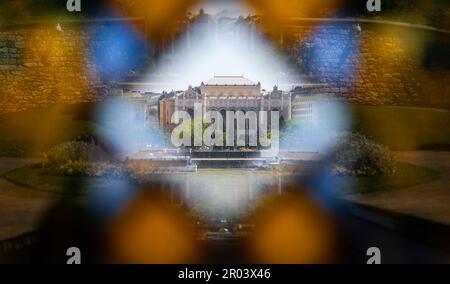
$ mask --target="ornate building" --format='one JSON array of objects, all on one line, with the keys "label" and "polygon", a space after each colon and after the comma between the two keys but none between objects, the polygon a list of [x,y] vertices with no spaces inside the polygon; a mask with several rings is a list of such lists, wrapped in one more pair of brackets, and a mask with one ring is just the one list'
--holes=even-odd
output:
[{"label": "ornate building", "polygon": [[174,111],[183,110],[193,114],[194,110],[194,104],[199,103],[203,104],[203,111],[218,111],[225,115],[226,111],[242,111],[245,113],[248,111],[279,111],[281,125],[287,120],[291,119],[291,94],[280,90],[275,86],[271,92],[267,92],[261,89],[261,84],[252,81],[242,76],[215,76],[206,83],[202,82],[200,88],[195,88],[189,87],[188,90],[174,93],[161,99],[159,105],[159,114],[160,126],[166,130],[171,130],[174,126],[171,122],[171,118]]}]

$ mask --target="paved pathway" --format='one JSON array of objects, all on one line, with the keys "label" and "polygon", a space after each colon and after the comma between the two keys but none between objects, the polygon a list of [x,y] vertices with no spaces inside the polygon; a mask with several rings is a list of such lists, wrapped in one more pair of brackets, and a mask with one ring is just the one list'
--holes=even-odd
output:
[{"label": "paved pathway", "polygon": [[397,160],[432,168],[440,172],[440,178],[436,181],[407,188],[369,194],[357,195],[350,195],[345,197],[346,199],[365,204],[415,216],[443,223],[450,225],[450,152],[409,151],[397,152],[394,153]]},{"label": "paved pathway", "polygon": [[[0,178],[0,240],[9,238],[32,231],[38,227],[40,219],[47,209],[58,199],[58,195],[53,194],[30,189],[16,185],[4,179]],[[40,159],[24,158],[6,158],[0,157],[0,175],[12,169],[17,168],[32,163],[38,162]]]}]

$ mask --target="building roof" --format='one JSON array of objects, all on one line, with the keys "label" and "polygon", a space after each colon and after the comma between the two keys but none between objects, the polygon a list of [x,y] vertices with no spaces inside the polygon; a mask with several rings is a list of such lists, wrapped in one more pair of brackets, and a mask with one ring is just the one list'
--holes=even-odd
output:
[{"label": "building roof", "polygon": [[204,85],[211,85],[228,86],[232,85],[245,86],[255,86],[259,84],[257,83],[256,83],[242,76],[214,76],[213,78],[207,81]]}]

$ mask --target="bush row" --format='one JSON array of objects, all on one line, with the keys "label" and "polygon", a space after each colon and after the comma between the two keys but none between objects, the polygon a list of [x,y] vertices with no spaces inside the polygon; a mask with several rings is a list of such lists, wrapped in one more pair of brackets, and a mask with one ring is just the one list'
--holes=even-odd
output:
[{"label": "bush row", "polygon": [[[48,152],[46,167],[52,174],[74,176],[74,175],[83,176],[121,178],[136,178],[143,177],[154,172],[157,166],[152,165],[147,165],[142,163],[114,162],[96,145],[83,142],[67,142],[53,148]],[[377,176],[390,175],[395,172],[395,161],[389,149],[370,140],[364,136],[356,133],[357,134],[346,134],[340,138],[331,154],[326,158],[326,162],[333,174],[340,175],[367,176]]]},{"label": "bush row", "polygon": [[331,168],[332,172],[338,175],[371,176],[382,175],[390,175],[394,173],[396,164],[392,154],[388,148],[372,141],[360,134],[356,133],[347,134],[342,137],[341,138],[332,152],[327,158],[327,163]]}]

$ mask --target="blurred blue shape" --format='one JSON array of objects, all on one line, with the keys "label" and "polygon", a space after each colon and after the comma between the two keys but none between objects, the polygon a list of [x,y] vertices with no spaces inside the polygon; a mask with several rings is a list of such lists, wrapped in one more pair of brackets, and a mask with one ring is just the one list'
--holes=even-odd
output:
[{"label": "blurred blue shape", "polygon": [[100,221],[105,221],[115,217],[122,212],[123,209],[132,201],[135,196],[137,191],[129,181],[116,179],[110,179],[110,187],[106,190],[91,190],[89,193],[89,208],[91,215]]},{"label": "blurred blue shape", "polygon": [[349,84],[354,83],[359,62],[360,35],[356,28],[351,24],[345,23],[341,23],[336,26],[330,26],[328,25],[318,26],[311,35],[306,47],[303,48],[305,54],[302,55],[308,64],[307,68],[322,76],[321,81],[325,81],[328,83]]},{"label": "blurred blue shape", "polygon": [[101,128],[100,132],[109,142],[119,154],[124,155],[132,154],[143,150],[147,145],[152,145],[154,149],[166,148],[165,136],[159,128],[158,121],[153,117],[146,115],[145,111],[134,104],[118,98],[111,98],[104,101],[98,110],[98,118]]},{"label": "blurred blue shape", "polygon": [[90,59],[95,67],[95,71],[100,78],[106,80],[117,80],[131,74],[145,64],[145,58],[147,54],[145,40],[128,22],[110,22],[91,28],[94,30],[93,35],[90,41]]}]

